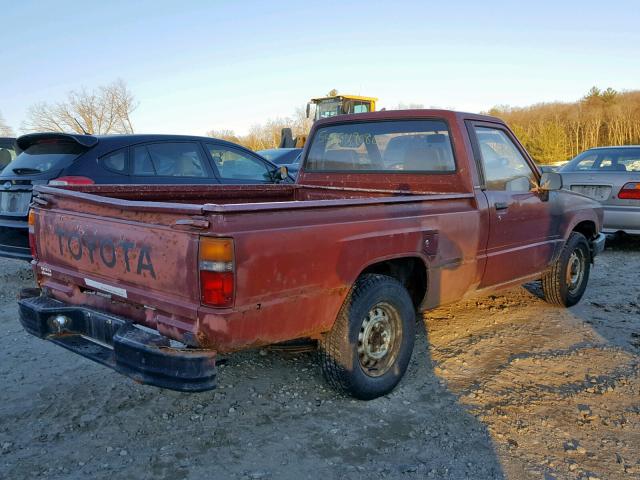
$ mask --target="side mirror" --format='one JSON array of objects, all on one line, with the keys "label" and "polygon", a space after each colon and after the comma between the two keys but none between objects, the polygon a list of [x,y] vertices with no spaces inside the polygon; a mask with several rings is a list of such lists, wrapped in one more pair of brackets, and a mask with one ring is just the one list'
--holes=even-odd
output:
[{"label": "side mirror", "polygon": [[288,166],[281,166],[278,168],[277,175],[280,181],[281,180],[285,180],[289,178]]},{"label": "side mirror", "polygon": [[555,172],[544,172],[541,177],[539,189],[543,191],[549,191],[560,190],[563,186],[562,177],[559,173]]},{"label": "side mirror", "polygon": [[311,118],[311,104],[309,101],[306,106],[306,118]]}]

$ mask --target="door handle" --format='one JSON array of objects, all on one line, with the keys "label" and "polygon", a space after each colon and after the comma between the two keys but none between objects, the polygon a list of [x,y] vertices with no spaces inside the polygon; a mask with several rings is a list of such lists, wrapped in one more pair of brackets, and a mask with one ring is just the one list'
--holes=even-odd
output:
[{"label": "door handle", "polygon": [[506,202],[495,202],[494,206],[496,210],[507,210],[508,208],[508,203]]}]

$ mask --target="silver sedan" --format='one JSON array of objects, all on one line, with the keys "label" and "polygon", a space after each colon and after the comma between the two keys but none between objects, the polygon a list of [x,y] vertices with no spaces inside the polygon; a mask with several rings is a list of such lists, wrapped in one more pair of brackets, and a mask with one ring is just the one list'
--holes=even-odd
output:
[{"label": "silver sedan", "polygon": [[620,146],[595,148],[587,150],[576,157],[559,170],[563,179],[563,187],[590,197],[602,203],[604,210],[604,219],[603,232],[608,233],[625,232],[629,234],[640,235],[640,146]]}]

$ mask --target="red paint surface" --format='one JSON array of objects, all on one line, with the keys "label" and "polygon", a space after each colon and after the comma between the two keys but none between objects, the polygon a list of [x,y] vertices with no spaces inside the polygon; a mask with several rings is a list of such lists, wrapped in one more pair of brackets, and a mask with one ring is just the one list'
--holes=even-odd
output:
[{"label": "red paint surface", "polygon": [[[302,169],[297,185],[225,186],[86,186],[69,189],[37,187],[41,199],[47,200],[35,207],[38,259],[34,266],[40,283],[45,282],[53,296],[74,304],[84,304],[125,316],[190,344],[212,347],[222,352],[304,337],[316,337],[329,330],[352,284],[366,267],[391,259],[415,257],[426,270],[428,283],[422,309],[456,301],[479,290],[492,290],[539,276],[548,266],[570,232],[580,221],[592,221],[600,229],[602,213],[594,202],[568,192],[509,194],[485,194],[479,186],[479,177],[464,121],[501,122],[488,117],[433,110],[427,111],[381,112],[324,120],[315,125],[355,119],[442,118],[450,125],[458,172],[444,175],[393,173],[306,174]],[[198,269],[198,242],[201,234],[233,238],[235,247],[235,295],[233,307],[223,309],[201,306]],[[107,245],[103,258],[86,254],[78,258],[77,238],[101,238]],[[126,290],[127,297],[95,295],[85,284],[86,278]],[[59,227],[72,234],[71,248],[60,249]],[[147,252],[154,269],[137,269],[143,250]],[[509,211],[498,216],[492,202],[508,201]],[[115,245],[116,262],[112,267],[111,242]],[[123,260],[128,244],[129,270]]]}]

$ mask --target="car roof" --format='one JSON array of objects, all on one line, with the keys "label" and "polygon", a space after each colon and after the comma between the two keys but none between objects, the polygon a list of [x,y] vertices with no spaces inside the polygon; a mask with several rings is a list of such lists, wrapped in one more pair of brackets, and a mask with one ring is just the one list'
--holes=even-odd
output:
[{"label": "car roof", "polygon": [[413,120],[435,118],[442,118],[446,120],[453,121],[457,119],[462,120],[473,120],[504,124],[504,121],[496,117],[480,114],[443,109],[409,109],[405,110],[383,110],[372,112],[334,116],[318,120],[314,125],[320,127],[326,124],[384,120]]},{"label": "car roof", "polygon": [[47,132],[43,133],[35,133],[23,135],[17,139],[17,143],[20,148],[24,150],[38,141],[46,139],[57,139],[71,141],[88,148],[99,146],[100,151],[110,151],[136,144],[158,141],[201,141],[210,142],[214,141],[218,143],[250,151],[244,147],[224,140],[211,137],[192,136],[188,135],[160,134],[126,134],[92,135],[72,134],[53,132]]},{"label": "car roof", "polygon": [[616,149],[636,149],[640,148],[640,145],[623,145],[619,146],[611,146],[593,147],[585,151],[595,150]]}]

